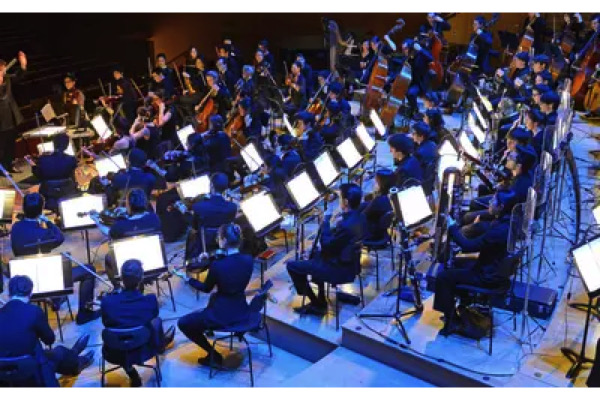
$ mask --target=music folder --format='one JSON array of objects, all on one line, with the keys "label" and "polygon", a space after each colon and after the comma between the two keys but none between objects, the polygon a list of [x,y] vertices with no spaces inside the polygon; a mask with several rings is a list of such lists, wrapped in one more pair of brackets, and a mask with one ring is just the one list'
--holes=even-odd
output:
[{"label": "music folder", "polygon": [[32,280],[33,284],[32,300],[69,295],[73,293],[73,288],[72,267],[71,262],[60,254],[37,254],[37,255],[18,257],[9,261],[9,274],[11,278],[18,275],[27,276]]},{"label": "music folder", "polygon": [[193,199],[199,196],[210,193],[211,185],[209,175],[205,174],[195,177],[184,180],[178,182],[177,187],[178,193],[181,199]]},{"label": "music folder", "polygon": [[115,173],[119,172],[119,170],[127,168],[125,160],[122,154],[116,154],[116,155],[104,158],[100,158],[94,161],[95,166],[100,177],[104,177],[112,172]]},{"label": "music folder", "polygon": [[189,137],[190,136],[195,133],[195,129],[192,125],[188,125],[184,127],[177,131],[177,135],[183,148],[189,151],[187,142]]}]

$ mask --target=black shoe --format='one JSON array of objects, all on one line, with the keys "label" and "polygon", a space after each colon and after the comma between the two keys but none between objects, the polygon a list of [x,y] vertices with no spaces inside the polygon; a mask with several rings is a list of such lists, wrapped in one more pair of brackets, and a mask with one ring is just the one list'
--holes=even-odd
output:
[{"label": "black shoe", "polygon": [[80,311],[79,311],[76,318],[76,324],[79,325],[83,325],[87,323],[97,319],[100,318],[101,314],[100,310],[96,311],[93,311],[85,309]]},{"label": "black shoe", "polygon": [[125,371],[129,378],[130,382],[130,387],[141,387],[142,383],[141,378],[137,370],[133,367],[129,370]]},{"label": "black shoe", "polygon": [[72,347],[72,351],[73,351],[78,355],[82,353],[85,348],[86,348],[90,338],[90,335],[82,335],[76,342]]},{"label": "black shoe", "polygon": [[[219,368],[223,367],[223,357],[219,354],[221,353],[215,353],[213,356],[213,367],[215,367]],[[207,355],[207,356],[199,358],[198,360],[198,364],[205,366],[210,367],[210,355]]]},{"label": "black shoe", "polygon": [[299,307],[295,307],[294,310],[296,312],[303,315],[308,314],[320,316],[324,316],[327,312],[327,305],[325,304],[314,304],[310,303],[306,305]]},{"label": "black shoe", "polygon": [[94,351],[90,350],[82,356],[79,356],[79,357],[78,373],[82,373],[81,372],[92,364],[94,360]]},{"label": "black shoe", "polygon": [[439,332],[441,336],[447,337],[452,334],[454,334],[460,332],[460,323],[454,322],[457,318],[456,316],[451,324],[447,321],[446,321],[444,326]]}]

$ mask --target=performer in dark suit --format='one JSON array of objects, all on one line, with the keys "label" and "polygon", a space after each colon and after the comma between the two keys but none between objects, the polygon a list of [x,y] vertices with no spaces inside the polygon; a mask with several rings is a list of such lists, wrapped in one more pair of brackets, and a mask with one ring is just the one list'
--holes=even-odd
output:
[{"label": "performer in dark suit", "polygon": [[444,20],[441,16],[436,13],[428,13],[427,18],[427,22],[421,25],[419,29],[420,36],[428,36],[432,31],[441,39],[443,39],[443,32],[450,30],[451,26],[448,22]]},{"label": "performer in dark suit", "polygon": [[294,138],[290,134],[287,133],[280,135],[277,139],[281,149],[281,157],[282,167],[287,177],[291,178],[297,166],[302,163],[302,159],[300,155],[297,150],[293,146]]},{"label": "performer in dark suit", "polygon": [[6,305],[0,309],[0,357],[5,358],[33,355],[40,365],[41,382],[28,382],[29,385],[38,385],[58,387],[60,383],[56,380],[55,373],[74,376],[93,363],[94,351],[90,350],[82,356],[80,355],[85,349],[89,340],[89,335],[80,336],[73,347],[56,346],[51,350],[43,350],[41,342],[49,346],[55,344],[55,335],[48,323],[46,315],[40,308],[29,303],[31,294],[33,290],[33,283],[29,277],[16,275],[12,277],[8,284],[10,299]]},{"label": "performer in dark suit", "polygon": [[421,121],[419,121],[412,126],[412,137],[416,147],[414,154],[416,158],[419,162],[423,173],[423,186],[426,194],[430,194],[433,190],[436,177],[436,167],[439,156],[438,155],[437,146],[431,138],[432,134],[428,125]]},{"label": "performer in dark suit", "polygon": [[389,169],[378,169],[375,177],[377,188],[373,198],[370,202],[366,204],[362,212],[365,215],[367,223],[367,231],[365,241],[376,241],[381,239],[385,236],[386,232],[380,228],[379,223],[381,218],[387,213],[392,210],[390,199],[388,198],[389,190],[393,185],[394,176],[392,171]]},{"label": "performer in dark suit", "polygon": [[146,153],[142,149],[133,148],[128,155],[129,167],[126,171],[120,172],[115,175],[108,191],[110,193],[109,197],[111,198],[110,203],[115,203],[124,196],[129,189],[135,188],[139,188],[143,190],[147,197],[150,197],[152,191],[156,183],[156,178],[152,173],[144,171],[143,169],[147,161]]},{"label": "performer in dark suit", "polygon": [[173,81],[164,74],[171,70],[168,67],[166,68],[167,72],[162,68],[156,67],[152,72],[152,80],[149,91],[162,98],[163,99],[170,99],[174,96],[175,92]]},{"label": "performer in dark suit", "polygon": [[17,131],[18,127],[23,121],[23,117],[14,98],[12,85],[22,79],[27,68],[27,60],[26,56],[23,52],[19,52],[18,57],[20,68],[13,74],[8,74],[6,61],[0,59],[0,152],[2,155],[0,162],[8,172],[20,172],[13,168],[14,153],[15,141],[17,137]]},{"label": "performer in dark suit", "polygon": [[113,77],[115,81],[117,94],[121,96],[121,103],[124,114],[129,124],[132,124],[136,117],[138,95],[130,81],[126,79],[123,73],[124,69],[120,66],[115,66],[113,69]]},{"label": "performer in dark suit", "polygon": [[423,95],[428,92],[430,84],[429,64],[433,59],[432,55],[425,49],[421,48],[420,44],[411,39],[408,39],[403,42],[402,49],[408,63],[410,64],[412,73],[412,78],[406,95],[409,106],[409,115],[414,115],[418,110],[417,101],[417,97]]},{"label": "performer in dark suit", "polygon": [[231,157],[231,140],[227,134],[223,130],[223,118],[219,115],[210,116],[209,122],[210,130],[203,140],[209,157],[209,167],[211,172],[227,172],[229,168],[228,167],[227,159]]},{"label": "performer in dark suit", "polygon": [[[515,55],[514,63],[516,67],[513,73],[509,75],[504,69],[499,69],[496,71],[496,75],[501,81],[506,90],[505,96],[509,97],[518,103],[525,102],[530,97],[524,87],[530,82],[530,74],[531,72],[528,66],[529,60],[529,53],[525,52],[520,52]],[[494,102],[497,104],[498,101]]]},{"label": "performer in dark suit", "polygon": [[324,145],[324,142],[319,132],[313,128],[314,120],[314,115],[306,111],[302,111],[295,115],[296,124],[295,125],[297,138],[298,137],[302,145],[302,150],[301,155],[304,161],[305,162],[309,162],[315,159],[320,153]]},{"label": "performer in dark suit", "polygon": [[[38,193],[30,193],[25,196],[23,204],[24,219],[14,224],[11,231],[11,242],[14,255],[18,257],[43,253],[48,253],[64,242],[64,237],[60,229],[46,218],[42,213],[44,206],[44,197]],[[92,311],[94,293],[95,277],[81,267],[77,266],[72,271],[73,282],[80,282],[79,295],[79,310],[76,321],[79,326],[98,318],[100,313]],[[88,268],[95,272],[94,266],[89,264]]]},{"label": "performer in dark suit", "polygon": [[[162,354],[168,346],[173,341],[175,333],[175,327],[171,326],[165,333],[162,322],[159,316],[159,305],[155,294],[143,294],[140,289],[142,284],[144,272],[140,260],[128,260],[121,266],[121,276],[123,283],[124,290],[107,295],[102,298],[101,307],[103,325],[107,328],[124,329],[145,326],[149,328],[153,334],[150,341],[139,351],[145,354],[153,354],[157,351]],[[141,379],[136,369],[133,367],[125,370],[130,379],[132,388],[141,386]],[[119,351],[105,347],[104,351],[108,352],[110,360],[119,360]]]},{"label": "performer in dark suit", "polygon": [[547,51],[547,46],[548,42],[546,39],[546,22],[544,18],[540,16],[540,13],[528,13],[528,17],[524,20],[522,28],[521,35],[525,34],[528,27],[533,33],[534,40],[533,45],[536,54],[541,54]]},{"label": "performer in dark suit", "polygon": [[517,202],[513,192],[507,191],[501,191],[495,195],[489,207],[489,213],[495,217],[484,234],[472,239],[467,239],[462,233],[455,221],[448,217],[449,235],[465,253],[479,252],[479,256],[473,265],[461,265],[456,268],[443,270],[437,275],[435,285],[434,309],[444,314],[445,324],[440,333],[446,337],[460,328],[460,316],[456,314],[455,308],[456,284],[466,284],[493,288],[506,284],[510,277],[507,272],[500,269],[501,262],[507,255],[507,242],[510,225],[510,215],[513,207]]},{"label": "performer in dark suit", "polygon": [[473,26],[474,33],[471,35],[471,39],[478,46],[478,50],[475,65],[478,67],[473,71],[475,75],[485,74],[489,74],[491,70],[489,59],[489,53],[492,47],[493,38],[491,33],[485,30],[486,19],[482,16],[477,16],[474,21]]},{"label": "performer in dark suit", "polygon": [[419,184],[423,179],[423,172],[418,160],[413,156],[414,144],[412,139],[407,134],[393,134],[388,139],[388,143],[390,147],[390,151],[394,159],[394,163],[396,167],[395,174],[395,181],[394,185],[400,188],[407,184]]},{"label": "performer in dark suit", "polygon": [[47,201],[47,208],[54,210],[58,209],[58,198],[77,193],[77,187],[74,180],[74,172],[77,167],[77,159],[73,156],[65,153],[71,140],[65,133],[56,135],[52,138],[54,149],[53,153],[41,155],[34,166],[32,168],[32,172],[40,181],[39,193],[43,195]]},{"label": "performer in dark suit", "polygon": [[[203,282],[188,277],[180,271],[174,271],[179,276],[194,289],[209,294],[216,286],[216,292],[211,295],[208,305],[204,310],[191,313],[179,319],[178,326],[183,334],[207,352],[207,356],[201,358],[197,361],[202,365],[208,366],[210,362],[210,353],[211,347],[204,333],[209,330],[216,330],[234,324],[246,321],[249,314],[249,308],[246,300],[245,291],[251,279],[253,267],[253,258],[249,255],[240,253],[239,249],[242,243],[241,227],[234,224],[223,225],[219,230],[218,239],[220,248],[224,251],[225,255],[210,264],[207,276]],[[223,356],[215,351],[213,360],[216,365],[222,364]]]},{"label": "performer in dark suit", "polygon": [[[332,230],[330,223],[333,210],[328,208],[321,227],[321,235],[320,240],[321,252],[312,259],[305,261],[292,261],[287,263],[287,269],[296,289],[297,295],[306,296],[310,299],[310,303],[302,307],[295,308],[296,312],[303,314],[310,313],[321,315],[325,314],[327,310],[327,300],[325,296],[325,282],[343,280],[352,281],[356,273],[356,263],[360,263],[360,255],[355,253],[355,247],[363,238],[366,232],[366,218],[359,210],[362,198],[361,188],[354,184],[343,184],[340,188],[340,203],[342,214],[342,218]],[[309,284],[308,275],[312,276],[312,281],[318,285],[318,292],[316,296]]]}]

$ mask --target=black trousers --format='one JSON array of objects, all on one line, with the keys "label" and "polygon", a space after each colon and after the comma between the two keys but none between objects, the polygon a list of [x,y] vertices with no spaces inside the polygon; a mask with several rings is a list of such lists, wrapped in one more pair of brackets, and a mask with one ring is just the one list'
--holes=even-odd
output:
[{"label": "black trousers", "polygon": [[[205,318],[203,318],[201,312],[193,312],[181,317],[178,321],[178,329],[189,339],[208,353],[209,355],[212,347],[205,335],[206,331],[218,329],[218,327],[207,324]],[[215,351],[215,360],[219,361],[223,358],[219,353]]]},{"label": "black trousers", "polygon": [[[79,282],[79,311],[89,308],[87,306],[93,301],[94,297],[95,277],[83,268],[79,266],[72,269],[72,276],[74,282]],[[88,268],[93,271],[96,272],[94,265],[87,265]]]},{"label": "black trousers", "polygon": [[11,169],[14,158],[15,144],[18,134],[17,127],[8,130],[0,131],[0,162],[7,170]]},{"label": "black trousers", "polygon": [[456,286],[460,284],[466,284],[476,286],[484,285],[480,277],[479,272],[474,269],[472,262],[459,263],[457,259],[458,268],[447,269],[438,273],[435,283],[435,292],[433,308],[438,311],[444,313],[445,321],[449,321],[455,312],[456,306]]}]

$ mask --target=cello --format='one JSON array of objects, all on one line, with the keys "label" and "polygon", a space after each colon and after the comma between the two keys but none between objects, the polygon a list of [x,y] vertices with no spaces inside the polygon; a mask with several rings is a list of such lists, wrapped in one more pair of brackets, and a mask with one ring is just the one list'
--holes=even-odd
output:
[{"label": "cello", "polygon": [[391,126],[401,104],[401,101],[404,100],[412,79],[412,70],[410,65],[406,60],[401,71],[398,75],[397,75],[392,84],[386,104],[382,108],[380,117],[384,125]]},{"label": "cello", "polygon": [[214,88],[211,88],[205,96],[195,108],[197,112],[196,119],[197,124],[195,128],[196,132],[206,132],[209,128],[209,124],[208,124],[210,116],[217,114],[217,107],[215,102],[212,97],[215,92]]},{"label": "cello", "polygon": [[[388,60],[381,53],[383,46],[381,42],[376,57],[374,57],[372,63],[373,63],[371,73],[362,106],[362,114],[367,115],[371,109],[378,110],[381,106],[382,99],[385,92],[384,87],[387,81],[388,73]],[[386,35],[390,36],[404,27],[405,23],[404,19],[398,19],[395,26]]]},{"label": "cello", "polygon": [[591,77],[587,92],[584,99],[584,109],[588,112],[593,113],[600,109],[600,64],[597,64],[595,71]]},{"label": "cello", "polygon": [[589,81],[594,71],[594,67],[600,60],[600,52],[596,40],[600,31],[600,30],[596,30],[590,38],[579,54],[577,60],[571,67],[576,71],[573,77],[573,82],[571,90],[571,94],[575,99],[576,108],[581,109],[585,95],[585,93],[589,85]]}]

